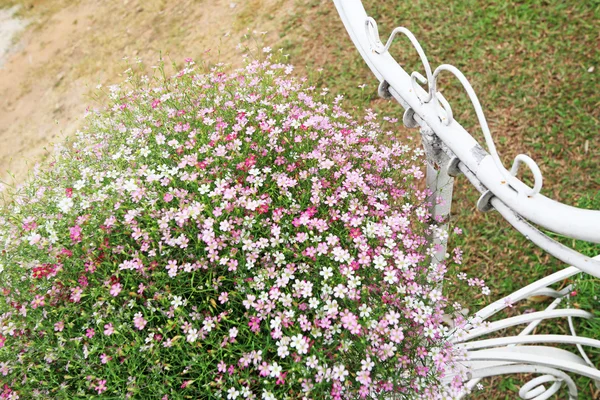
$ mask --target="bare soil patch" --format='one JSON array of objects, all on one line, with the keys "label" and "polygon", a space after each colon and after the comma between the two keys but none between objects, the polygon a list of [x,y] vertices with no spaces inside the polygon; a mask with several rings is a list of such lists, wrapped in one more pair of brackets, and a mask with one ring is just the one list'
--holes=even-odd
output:
[{"label": "bare soil patch", "polygon": [[[22,182],[33,165],[52,152],[51,144],[76,131],[81,125],[81,119],[87,107],[98,107],[88,96],[99,84],[105,85],[121,82],[120,73],[126,68],[122,57],[141,58],[147,65],[155,65],[161,55],[167,64],[174,62],[181,65],[186,56],[212,63],[223,62],[238,65],[242,63],[241,52],[237,47],[245,34],[250,33],[268,43],[277,41],[284,21],[291,12],[294,3],[290,0],[186,0],[174,2],[163,0],[82,0],[77,1],[53,0],[19,1],[22,8],[21,16],[32,22],[17,43],[10,43],[10,50],[0,71],[0,179],[8,184]],[[8,14],[7,7],[2,12]]]}]

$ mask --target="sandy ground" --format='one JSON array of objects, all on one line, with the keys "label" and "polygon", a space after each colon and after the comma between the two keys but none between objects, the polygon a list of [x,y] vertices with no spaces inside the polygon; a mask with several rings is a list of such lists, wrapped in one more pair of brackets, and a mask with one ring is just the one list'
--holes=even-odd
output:
[{"label": "sandy ground", "polygon": [[[119,73],[126,69],[123,57],[140,58],[149,65],[155,65],[161,53],[167,62],[173,61],[181,64],[186,56],[213,62],[241,63],[240,51],[236,47],[246,33],[254,31],[257,37],[263,37],[267,44],[276,43],[287,15],[293,11],[293,0],[170,0],[22,0],[23,11],[15,17],[15,8],[3,8],[0,0],[0,60],[4,59],[0,71],[0,180],[8,184],[22,182],[33,165],[52,152],[52,144],[79,129],[86,106],[98,107],[89,96],[98,84],[107,85],[120,82]],[[9,30],[15,32],[25,28],[17,41],[2,33]]]},{"label": "sandy ground", "polygon": [[27,25],[27,21],[21,18],[14,16],[21,7],[17,5],[6,9],[0,9],[0,68],[1,68],[11,53],[17,50],[17,46],[14,46],[16,37]]}]

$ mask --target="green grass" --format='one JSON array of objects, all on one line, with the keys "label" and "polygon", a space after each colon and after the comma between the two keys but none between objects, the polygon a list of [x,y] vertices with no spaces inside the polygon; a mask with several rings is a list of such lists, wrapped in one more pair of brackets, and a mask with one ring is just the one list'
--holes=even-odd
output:
[{"label": "green grass", "polygon": [[[575,287],[577,294],[573,299],[573,306],[579,308],[592,312],[596,318],[589,320],[584,320],[578,327],[578,334],[582,336],[600,339],[600,313],[599,309],[600,301],[600,279],[581,274],[575,283]],[[600,254],[600,245],[581,242],[572,242],[573,247],[585,255],[592,257]],[[578,206],[585,208],[600,209],[600,193],[593,196],[587,196],[580,199]],[[586,351],[591,360],[596,366],[600,365],[600,349],[586,348]],[[599,390],[592,385],[589,380],[581,379],[577,383],[588,386],[590,391],[595,390],[597,399]]]},{"label": "green grass", "polygon": [[[600,71],[600,49],[598,45],[598,27],[600,23],[600,0],[563,1],[559,0],[466,0],[452,1],[426,0],[404,1],[364,0],[366,9],[378,22],[383,41],[395,26],[402,25],[412,30],[423,46],[433,67],[443,63],[455,64],[470,79],[486,112],[489,124],[506,167],[517,153],[526,153],[537,161],[544,174],[543,194],[557,200],[582,207],[600,209],[600,135],[600,94],[598,78]],[[331,1],[297,0],[282,31],[280,44],[294,65],[307,68],[309,74],[334,92],[346,94],[346,100],[351,106],[401,115],[401,107],[394,103],[381,100],[376,95],[377,83],[351,43]],[[478,194],[461,176],[455,190],[453,222],[465,230],[465,235],[458,238],[465,251],[464,271],[485,278],[493,294],[481,300],[481,304],[508,294],[532,281],[562,268],[562,264],[538,249],[510,227],[497,213],[480,214],[475,207]],[[481,140],[470,103],[456,82],[444,75],[440,82],[445,96],[452,104],[455,118]],[[406,39],[398,38],[391,51],[408,72],[421,69],[417,55]],[[584,279],[577,282],[579,286],[576,304],[583,309],[598,309],[596,295],[600,280]],[[490,400],[514,398],[520,380],[487,383],[485,395]],[[582,325],[582,332],[592,337],[600,338],[600,321],[595,320]],[[579,251],[599,254],[598,247],[574,242]],[[592,390],[587,382],[580,398],[593,398]],[[400,136],[418,136],[415,131],[402,130]],[[44,6],[44,2],[22,1],[26,5]],[[357,86],[367,83],[363,91]],[[500,394],[501,388],[511,392]]]},{"label": "green grass", "polygon": [[[454,64],[467,76],[479,96],[504,164],[509,168],[515,154],[524,153],[535,159],[545,175],[543,195],[571,205],[599,209],[600,177],[599,166],[600,93],[598,83],[600,56],[597,27],[600,20],[600,1],[565,2],[560,0],[501,1],[465,0],[457,2],[425,0],[413,1],[370,1],[364,1],[367,12],[378,21],[382,42],[395,26],[405,26],[413,32],[424,47],[433,68],[442,63]],[[537,248],[514,230],[495,212],[481,214],[476,209],[477,193],[462,176],[457,182],[453,207],[453,222],[464,229],[466,234],[458,239],[465,250],[465,272],[485,278],[493,294],[480,300],[482,304],[510,293],[535,280],[561,269],[564,265]],[[333,6],[330,2],[298,1],[296,11],[282,34],[284,51],[290,54],[292,63],[322,69],[321,84],[347,95],[346,100],[356,107],[396,113],[400,118],[402,111],[400,105],[378,99],[376,93],[377,83],[351,43]],[[456,81],[444,75],[441,80],[441,88],[453,107],[456,119],[483,143],[472,107]],[[406,39],[398,38],[390,51],[407,71],[422,71],[417,54]],[[598,280],[583,279],[577,300],[582,308],[597,309],[596,292],[600,285]],[[503,383],[511,391],[508,395],[499,391],[499,380],[487,384],[485,395],[489,399],[514,398],[520,381]],[[593,337],[600,338],[600,321],[591,321],[586,332]],[[590,385],[585,383],[580,399],[594,398]],[[415,131],[402,130],[400,136],[415,136]],[[588,251],[584,244],[574,243],[580,251]],[[363,83],[369,84],[364,92],[357,86]]]}]

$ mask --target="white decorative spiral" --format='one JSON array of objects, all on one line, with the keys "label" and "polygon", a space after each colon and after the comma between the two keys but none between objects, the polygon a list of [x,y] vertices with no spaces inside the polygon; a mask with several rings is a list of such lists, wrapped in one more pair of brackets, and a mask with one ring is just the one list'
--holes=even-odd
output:
[{"label": "white decorative spiral", "polygon": [[[414,70],[410,75],[414,94],[421,103],[428,103],[433,100],[436,106],[440,120],[447,126],[454,121],[452,109],[449,103],[437,89],[437,79],[442,71],[450,72],[460,81],[468,96],[473,106],[489,152],[498,170],[513,189],[528,196],[533,196],[539,193],[543,184],[543,179],[540,169],[533,159],[520,153],[514,160],[513,165],[510,171],[505,168],[499,156],[482,107],[474,90],[465,75],[457,68],[448,64],[443,64],[437,67],[433,73],[429,62],[422,47],[412,32],[404,27],[396,27],[390,35],[385,45],[381,42],[376,21],[371,17],[367,17],[365,24],[366,34],[372,50],[379,55],[388,52],[396,35],[401,32],[408,38],[418,54],[426,73],[426,77]],[[520,163],[525,164],[532,172],[534,179],[534,185],[532,189],[516,177]],[[417,88],[419,84],[428,85],[426,94],[422,99]]]}]

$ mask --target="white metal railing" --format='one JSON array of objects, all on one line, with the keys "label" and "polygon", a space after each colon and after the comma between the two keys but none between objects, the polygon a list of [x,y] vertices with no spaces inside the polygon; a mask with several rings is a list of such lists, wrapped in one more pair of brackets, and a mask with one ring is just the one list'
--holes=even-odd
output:
[{"label": "white metal railing", "polygon": [[[465,363],[469,368],[472,380],[466,386],[471,389],[484,377],[521,373],[532,373],[538,375],[522,386],[519,395],[522,399],[548,399],[566,385],[569,399],[577,399],[577,388],[568,373],[583,375],[600,383],[600,372],[590,361],[582,346],[600,347],[600,340],[577,337],[572,318],[592,318],[592,314],[582,310],[558,307],[570,293],[569,287],[558,292],[550,286],[583,272],[600,278],[600,257],[590,258],[552,239],[534,225],[570,238],[600,243],[600,211],[580,209],[549,199],[540,193],[543,181],[542,174],[535,161],[523,154],[517,155],[509,171],[504,167],[497,151],[482,108],[475,92],[466,77],[454,66],[443,64],[432,70],[424,51],[413,34],[404,27],[395,28],[384,45],[380,40],[376,21],[368,16],[360,0],[334,0],[339,14],[354,44],[371,70],[380,82],[378,92],[381,97],[396,99],[405,109],[403,121],[407,127],[420,129],[428,160],[427,183],[436,196],[443,199],[440,206],[435,202],[432,211],[434,218],[449,215],[452,196],[453,177],[461,173],[482,193],[477,205],[480,211],[497,210],[508,222],[532,242],[550,254],[571,266],[533,283],[493,303],[476,313],[473,320],[482,322],[515,303],[533,296],[542,294],[555,299],[544,311],[520,315],[485,324],[469,324],[466,329],[450,339],[466,351]],[[437,80],[441,72],[452,74],[460,81],[472,103],[485,138],[486,151],[454,118],[451,106],[437,89]],[[408,38],[419,55],[425,75],[415,71],[408,74],[388,52],[395,37],[400,34]],[[541,322],[556,318],[567,319],[571,335],[548,335],[534,334],[536,328]],[[530,169],[534,177],[534,186],[529,187],[516,177],[518,170],[522,163]],[[513,336],[486,338],[491,332],[526,325]],[[563,344],[573,345],[577,353],[546,345]],[[441,250],[437,253],[440,258],[446,251],[443,243],[439,243]]]}]

